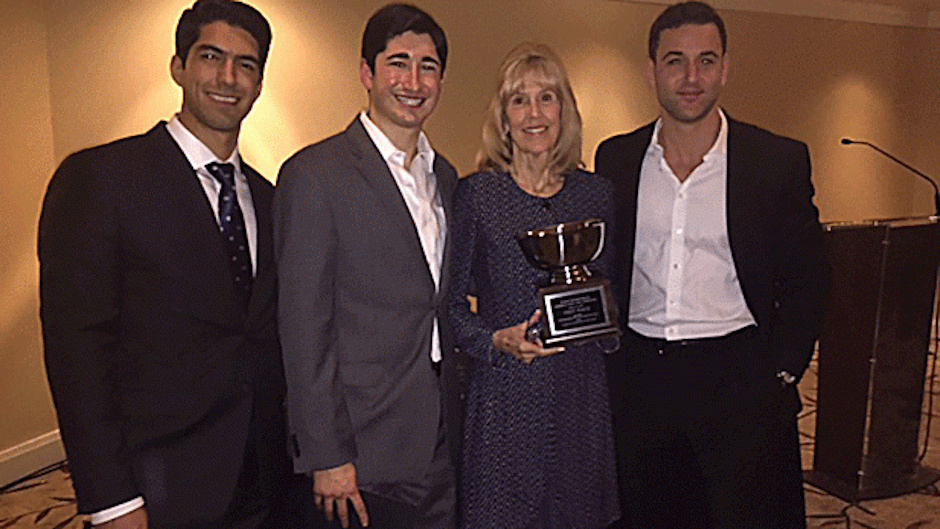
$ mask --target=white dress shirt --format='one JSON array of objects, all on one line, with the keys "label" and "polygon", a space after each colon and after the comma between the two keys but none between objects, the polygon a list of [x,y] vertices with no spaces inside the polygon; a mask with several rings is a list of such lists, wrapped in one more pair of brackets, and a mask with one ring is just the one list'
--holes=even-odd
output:
[{"label": "white dress shirt", "polygon": [[[251,195],[247,180],[240,166],[240,158],[237,147],[227,160],[219,160],[204,143],[194,135],[174,116],[166,125],[167,131],[181,149],[194,170],[206,194],[215,218],[218,224],[218,203],[220,184],[208,171],[204,166],[213,162],[234,164],[235,169],[235,190],[245,224],[253,272],[257,271],[257,224]],[[129,513],[145,505],[143,497],[137,497],[131,500],[91,514],[90,521],[92,525],[99,525]],[[172,200],[172,196],[166,198]]]},{"label": "white dress shirt", "polygon": [[[406,153],[396,148],[384,133],[371,120],[364,111],[360,113],[360,120],[369,136],[385,161],[396,183],[407,206],[418,233],[426,261],[433,279],[436,289],[440,289],[440,280],[446,231],[446,221],[442,200],[437,188],[437,178],[433,171],[435,154],[425,134],[420,132],[417,144],[417,153],[409,167],[405,167]],[[435,318],[432,335],[431,356],[434,362],[441,361],[441,353],[437,318]]]},{"label": "white dress shirt", "polygon": [[657,122],[641,167],[638,195],[636,236],[629,311],[629,327],[645,336],[675,340],[722,336],[755,323],[744,299],[729,244],[726,210],[727,170],[727,118],[719,111],[721,122],[719,134],[714,144],[684,182],[680,182],[666,161],[659,139],[661,120]]}]

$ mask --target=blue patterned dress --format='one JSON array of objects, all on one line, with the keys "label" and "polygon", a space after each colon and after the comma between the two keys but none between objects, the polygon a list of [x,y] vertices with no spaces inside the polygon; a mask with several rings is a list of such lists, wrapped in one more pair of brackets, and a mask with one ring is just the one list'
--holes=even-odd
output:
[{"label": "blue patterned dress", "polygon": [[[548,273],[529,264],[514,238],[518,232],[559,223],[598,217],[610,223],[613,217],[613,188],[607,180],[579,171],[567,176],[562,189],[550,198],[535,197],[522,191],[507,173],[478,173],[461,180],[455,193],[453,234],[454,255],[450,309],[458,347],[468,356],[468,384],[461,483],[461,524],[464,529],[603,528],[618,517],[618,507],[612,435],[602,349],[594,342],[569,348],[564,352],[526,365],[492,347],[493,332],[526,321],[537,308],[536,290],[548,282]],[[592,267],[606,274],[614,252],[608,246]],[[478,314],[471,313],[465,297],[469,294],[478,298]]]}]

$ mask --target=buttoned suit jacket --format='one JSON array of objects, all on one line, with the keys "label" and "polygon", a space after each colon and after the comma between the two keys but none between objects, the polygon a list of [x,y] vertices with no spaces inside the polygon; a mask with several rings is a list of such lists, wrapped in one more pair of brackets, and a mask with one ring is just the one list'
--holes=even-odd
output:
[{"label": "buttoned suit jacket", "polygon": [[[812,201],[814,191],[810,176],[809,152],[805,144],[728,118],[726,218],[731,253],[745,301],[757,324],[760,337],[766,342],[765,354],[760,360],[766,377],[772,377],[782,369],[800,377],[810,361],[820,329],[828,280],[828,266],[824,255],[818,212]],[[640,170],[656,124],[651,123],[631,133],[612,137],[601,143],[596,152],[595,171],[612,180],[616,186],[617,271],[613,276],[623,329],[627,326],[629,312],[636,230],[636,216]],[[616,372],[610,372],[612,394],[617,394],[623,378]]]},{"label": "buttoned suit jacket", "polygon": [[[449,241],[445,246],[439,289],[435,287],[412,216],[386,163],[357,116],[345,131],[299,151],[282,165],[275,195],[275,250],[279,273],[280,295],[279,319],[288,391],[288,423],[294,451],[294,469],[298,472],[327,469],[354,462],[360,484],[423,483],[438,439],[443,407],[451,407],[453,400],[442,406],[442,385],[433,368],[430,353],[434,319],[441,325],[441,348],[444,355],[444,381],[452,378],[453,358],[445,315],[448,281]],[[448,223],[451,216],[451,197],[457,181],[454,168],[437,153],[433,168]],[[452,433],[457,426],[452,414],[446,414]]]},{"label": "buttoned suit jacket", "polygon": [[41,310],[47,371],[81,512],[96,512],[143,494],[152,525],[205,521],[221,517],[229,505],[242,466],[252,413],[258,426],[254,432],[263,482],[289,471],[283,423],[283,375],[275,326],[276,294],[270,215],[273,186],[245,164],[241,166],[248,180],[257,220],[257,270],[248,307],[235,290],[222,235],[205,192],[188,160],[161,122],[147,133],[76,153],[64,160],[49,183],[40,222]]}]

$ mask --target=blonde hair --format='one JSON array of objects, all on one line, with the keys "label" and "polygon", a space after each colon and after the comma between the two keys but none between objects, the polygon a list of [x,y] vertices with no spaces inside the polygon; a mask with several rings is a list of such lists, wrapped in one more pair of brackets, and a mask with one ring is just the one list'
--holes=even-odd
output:
[{"label": "blonde hair", "polygon": [[477,156],[477,168],[481,171],[509,171],[512,164],[513,149],[506,112],[506,106],[511,97],[520,91],[525,73],[536,72],[543,77],[548,88],[557,95],[561,104],[560,128],[558,140],[552,150],[548,169],[550,174],[567,174],[582,166],[581,155],[581,117],[564,66],[558,56],[547,45],[524,42],[514,48],[503,61],[499,71],[498,87],[485,114],[482,135],[483,145]]}]

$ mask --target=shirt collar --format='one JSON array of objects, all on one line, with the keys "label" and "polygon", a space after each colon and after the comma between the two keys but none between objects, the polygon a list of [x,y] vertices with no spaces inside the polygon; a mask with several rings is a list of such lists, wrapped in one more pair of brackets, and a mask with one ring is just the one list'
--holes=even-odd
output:
[{"label": "shirt collar", "polygon": [[[728,124],[725,114],[720,107],[718,111],[720,119],[720,127],[718,135],[715,142],[702,159],[707,160],[717,156],[724,156],[727,151],[727,146]],[[658,139],[662,123],[661,116],[655,123],[650,144],[647,150],[647,155],[656,155],[661,157],[663,153],[662,147],[659,143]]]},{"label": "shirt collar", "polygon": [[[404,166],[404,162],[406,158],[406,153],[394,146],[382,130],[370,119],[365,111],[362,111],[359,116],[361,122],[386,163],[393,163],[399,166]],[[435,156],[435,154],[425,133],[420,130],[417,143],[417,152],[415,160],[422,160],[426,163],[425,170],[432,173]]]},{"label": "shirt collar", "polygon": [[183,124],[179,119],[177,114],[166,125],[167,131],[180,147],[193,169],[197,170],[212,162],[230,163],[235,166],[235,175],[239,177],[242,173],[240,165],[240,157],[237,146],[227,160],[219,160],[217,156],[200,140],[190,131]]}]

